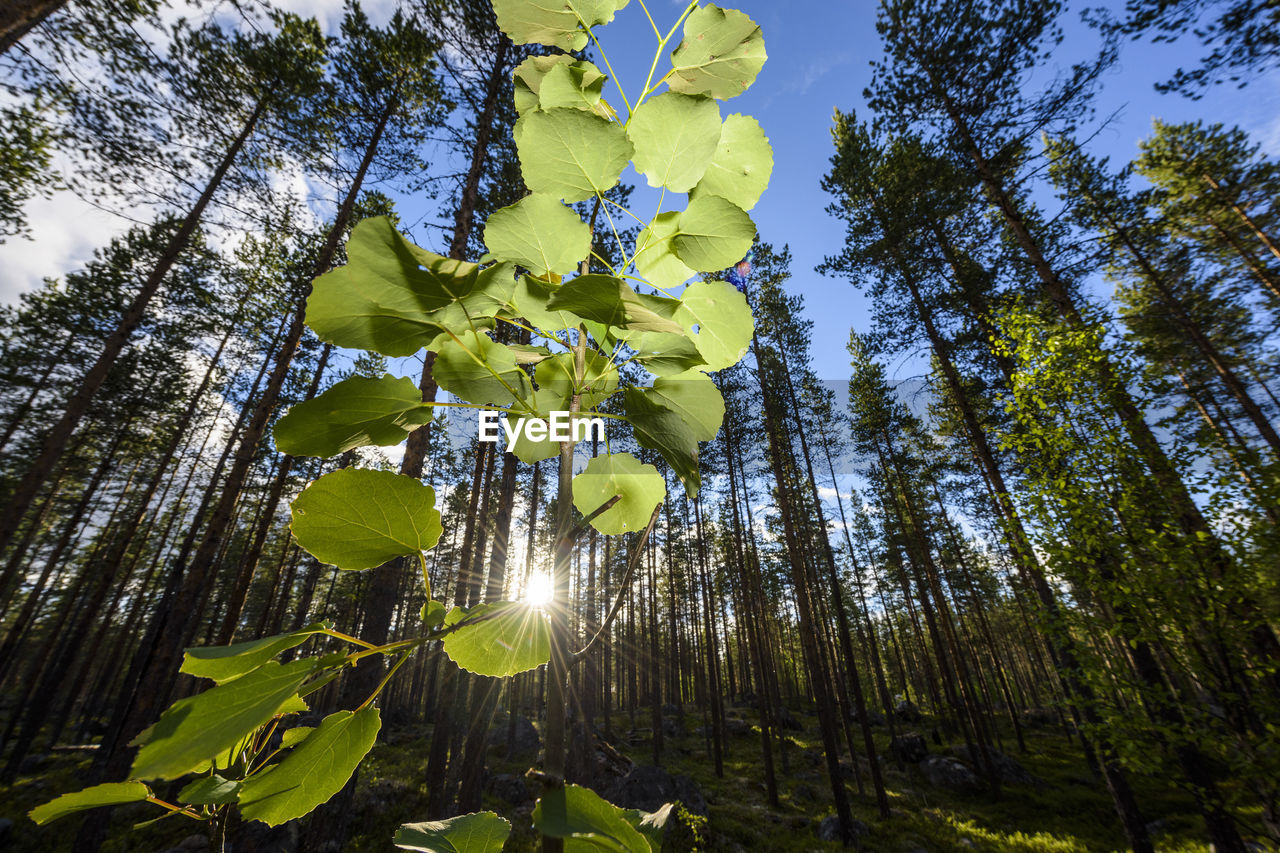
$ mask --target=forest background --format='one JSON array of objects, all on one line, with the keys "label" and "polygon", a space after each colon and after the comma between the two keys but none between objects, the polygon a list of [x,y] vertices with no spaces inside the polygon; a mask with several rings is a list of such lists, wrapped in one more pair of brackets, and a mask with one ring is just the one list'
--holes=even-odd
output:
[{"label": "forest background", "polygon": [[[725,271],[752,303],[756,327],[743,363],[716,374],[726,423],[700,450],[701,492],[624,430],[614,438],[663,470],[669,487],[652,535],[584,536],[573,550],[572,630],[585,639],[605,624],[605,643],[571,683],[576,758],[567,775],[628,806],[683,799],[705,847],[856,841],[877,850],[986,845],[994,849],[1153,849],[1153,843],[1237,851],[1280,844],[1277,437],[1274,336],[1280,301],[1280,79],[1275,2],[1118,3],[1093,9],[1049,3],[888,0],[881,4],[745,4],[767,35],[770,57],[757,84],[725,107],[757,116],[772,144],[772,184],[751,215],[760,232],[747,266]],[[36,17],[4,31],[0,211],[3,324],[0,702],[5,786],[30,806],[69,787],[69,776],[108,779],[159,708],[199,686],[154,662],[153,649],[246,640],[327,619],[378,641],[411,635],[423,600],[403,566],[348,573],[321,564],[290,538],[288,504],[309,481],[337,465],[401,470],[435,486],[447,533],[430,555],[431,587],[456,604],[532,596],[553,554],[553,462],[526,464],[471,442],[464,416],[443,416],[403,444],[347,451],[332,462],[277,452],[271,424],[344,376],[406,375],[432,398],[431,360],[331,348],[301,324],[311,279],[346,260],[341,246],[358,220],[387,214],[416,244],[454,258],[480,259],[485,218],[526,193],[513,143],[512,71],[533,50],[500,35],[488,4],[192,4],[75,0],[12,6]],[[432,646],[380,700],[395,739],[420,746],[421,766],[365,769],[420,810],[394,819],[438,818],[501,800],[519,817],[530,791],[502,790],[526,734],[536,744],[546,709],[544,671],[489,689]],[[246,824],[239,844],[364,845],[391,814],[359,814],[360,776],[335,801],[280,837]],[[123,808],[56,837],[78,849],[132,849]],[[648,54],[625,38],[608,55],[619,80],[643,76]],[[691,794],[679,774],[657,777],[658,801],[637,793],[647,765],[690,772],[709,794]],[[613,196],[648,210],[657,195],[630,170]],[[1027,816],[1078,783],[1082,800],[1068,817]],[[344,680],[318,695],[317,707],[342,708],[354,688]],[[617,26],[644,30],[643,11],[632,2]]]}]

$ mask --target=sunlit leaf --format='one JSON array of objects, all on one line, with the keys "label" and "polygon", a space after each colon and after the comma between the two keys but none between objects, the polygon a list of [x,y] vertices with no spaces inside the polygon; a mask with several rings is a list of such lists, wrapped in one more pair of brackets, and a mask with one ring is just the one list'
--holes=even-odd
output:
[{"label": "sunlit leaf", "polygon": [[510,822],[492,812],[486,811],[462,815],[439,821],[432,821],[402,825],[397,831],[392,842],[399,848],[426,853],[500,853],[511,830]]},{"label": "sunlit leaf", "polygon": [[617,11],[625,7],[629,0],[494,0],[493,5],[499,28],[508,35],[515,44],[543,44],[557,47],[565,51],[576,51],[586,46],[589,37],[581,25],[592,27],[610,22]]},{"label": "sunlit leaf", "polygon": [[594,457],[582,472],[575,476],[572,482],[573,504],[584,515],[589,515],[615,496],[620,496],[620,500],[608,510],[593,519],[592,526],[601,533],[612,535],[643,529],[647,524],[653,511],[662,501],[666,493],[665,481],[654,466],[642,463],[629,453],[613,453]]},{"label": "sunlit leaf", "polygon": [[245,780],[239,799],[240,813],[245,820],[257,820],[276,826],[307,814],[341,790],[375,742],[380,726],[380,711],[372,706],[355,712],[341,711],[325,717],[317,728],[279,763]]},{"label": "sunlit leaf", "polygon": [[751,247],[755,233],[755,226],[745,211],[728,201],[713,195],[701,195],[692,199],[678,221],[678,232],[672,239],[673,250],[681,261],[696,271],[718,271],[737,263]]},{"label": "sunlit leaf", "polygon": [[721,136],[721,124],[718,106],[713,99],[669,92],[645,101],[633,114],[627,132],[635,148],[635,169],[646,176],[650,186],[667,188],[677,192],[687,192],[698,183],[711,163]]},{"label": "sunlit leaf", "polygon": [[293,501],[291,527],[298,544],[321,561],[343,569],[358,570],[376,567],[396,557],[416,555],[435,546],[442,532],[439,512],[435,508],[435,494],[432,488],[412,478],[384,471],[348,468],[331,472],[314,481]]},{"label": "sunlit leaf", "polygon": [[238,800],[241,782],[226,779],[216,774],[201,777],[184,787],[177,795],[178,802],[199,805],[222,805],[234,803]]},{"label": "sunlit leaf", "polygon": [[433,376],[439,387],[470,403],[505,405],[513,402],[519,397],[527,397],[532,387],[525,372],[518,367],[515,353],[504,345],[497,343],[484,334],[465,331],[458,335],[457,339],[449,338],[441,346],[433,368]]},{"label": "sunlit leaf", "polygon": [[147,786],[140,782],[130,781],[121,783],[106,783],[97,785],[75,792],[64,794],[31,810],[28,814],[34,822],[41,825],[68,815],[99,807],[144,801],[152,794]]},{"label": "sunlit leaf", "polygon": [[521,265],[537,276],[550,272],[562,274],[573,272],[589,252],[592,231],[575,212],[561,203],[556,197],[543,194],[533,194],[490,215],[486,223],[484,234],[485,245],[497,258]]},{"label": "sunlit leaf", "polygon": [[658,214],[652,222],[638,234],[636,241],[635,267],[638,273],[654,285],[666,289],[671,289],[683,284],[695,275],[695,271],[691,269],[675,255],[672,239],[678,231],[681,211],[670,211]]},{"label": "sunlit leaf", "polygon": [[299,660],[282,665],[272,661],[234,680],[176,702],[167,709],[156,723],[141,734],[137,740],[141,745],[129,776],[138,779],[174,779],[205,764],[234,746],[247,735],[276,715],[283,704],[293,696],[314,667],[312,660]]},{"label": "sunlit leaf", "polygon": [[622,809],[608,802],[589,789],[576,785],[566,785],[546,792],[539,800],[532,814],[533,826],[544,835],[572,842],[578,851],[599,850],[615,853],[653,853],[647,838],[627,821]]},{"label": "sunlit leaf", "polygon": [[621,126],[595,114],[571,108],[558,108],[528,114],[522,120],[522,129],[516,144],[524,181],[532,192],[572,202],[588,199],[613,187],[631,158],[632,146]]},{"label": "sunlit leaf", "polygon": [[456,607],[445,617],[445,628],[464,621],[468,623],[447,634],[442,641],[445,652],[461,668],[479,675],[495,677],[505,677],[529,670],[547,662],[550,657],[550,628],[546,613],[522,603],[502,601],[483,604],[468,609]]},{"label": "sunlit leaf", "polygon": [[674,73],[669,80],[669,87],[676,92],[709,95],[718,99],[730,98],[742,93],[752,84],[767,58],[764,41],[760,29],[750,17],[737,10],[725,10],[710,3],[699,7],[686,18],[683,30],[684,39],[671,55]]},{"label": "sunlit leaf", "polygon": [[295,405],[272,428],[277,450],[297,456],[331,457],[360,446],[394,446],[404,440],[410,432],[432,419],[432,408],[423,404],[421,391],[411,379],[386,374],[378,378],[350,377],[334,385],[315,398]]},{"label": "sunlit leaf", "polygon": [[211,679],[218,683],[224,683],[241,676],[261,666],[284,650],[300,645],[313,635],[331,627],[330,623],[318,622],[293,632],[222,646],[186,648],[180,671],[193,676]]},{"label": "sunlit leaf", "polygon": [[550,299],[547,308],[568,310],[580,317],[609,326],[637,331],[682,332],[680,324],[655,310],[656,299],[643,299],[623,280],[612,276],[591,274],[577,277],[561,286]]},{"label": "sunlit leaf", "polygon": [[704,370],[713,371],[721,370],[736,364],[745,353],[752,339],[754,323],[750,308],[744,295],[731,285],[723,281],[694,282],[681,294],[681,305],[674,316],[691,331],[695,325],[699,329],[692,339],[705,361]]},{"label": "sunlit leaf", "polygon": [[768,185],[773,167],[773,152],[768,140],[757,121],[751,117],[733,113],[725,120],[716,151],[710,165],[692,193],[694,197],[704,194],[716,195],[729,201],[745,211],[753,208]]}]

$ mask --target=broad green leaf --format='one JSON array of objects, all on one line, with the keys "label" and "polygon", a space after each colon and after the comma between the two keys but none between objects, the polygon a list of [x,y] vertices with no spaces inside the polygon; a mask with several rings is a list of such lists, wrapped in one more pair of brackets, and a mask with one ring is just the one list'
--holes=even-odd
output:
[{"label": "broad green leaf", "polygon": [[745,91],[755,79],[767,57],[761,29],[745,13],[708,4],[699,7],[686,18],[683,30],[684,39],[671,56],[674,72],[668,82],[671,90],[688,94],[704,94],[719,99],[731,98]]},{"label": "broad green leaf", "polygon": [[592,27],[612,21],[615,12],[625,7],[629,0],[494,0],[493,5],[499,28],[508,35],[515,44],[543,44],[557,47],[565,51],[576,51],[586,46],[589,37],[582,25]]},{"label": "broad green leaf", "polygon": [[282,665],[271,661],[237,679],[176,702],[163,713],[158,721],[139,736],[140,747],[129,776],[138,779],[174,779],[204,765],[237,744],[240,740],[276,715],[283,704],[295,695],[302,683],[314,669],[314,661],[304,659]]},{"label": "broad green leaf", "polygon": [[446,609],[443,603],[437,600],[431,599],[424,604],[420,611],[420,615],[426,629],[431,630],[442,624],[447,613]]},{"label": "broad green leaf", "polygon": [[330,457],[361,446],[394,446],[404,440],[410,432],[432,419],[432,408],[423,404],[421,391],[411,379],[386,374],[379,378],[351,377],[336,384],[315,398],[296,405],[274,425],[273,433],[278,451],[297,456]]},{"label": "broad green leaf", "polygon": [[548,433],[547,437],[535,440],[528,435],[528,421],[535,420],[547,421],[550,411],[567,409],[567,401],[555,388],[537,389],[530,400],[531,406],[525,408],[513,407],[508,414],[508,421],[516,431],[517,440],[506,448],[521,461],[529,464],[554,457],[559,453],[560,447],[559,443],[551,440]]},{"label": "broad green leaf", "polygon": [[458,340],[449,339],[441,346],[433,368],[433,376],[439,387],[470,403],[506,405],[530,394],[531,387],[527,374],[518,367],[514,352],[483,334],[467,331],[458,335]]},{"label": "broad green leaf", "polygon": [[661,853],[668,827],[674,822],[675,803],[667,803],[651,814],[638,809],[622,809],[624,819],[647,839],[654,853]]},{"label": "broad green leaf", "polygon": [[578,277],[561,286],[550,299],[547,307],[552,310],[561,309],[570,311],[580,317],[609,326],[637,331],[649,331],[683,333],[680,324],[654,310],[655,300],[643,299],[622,279],[606,275],[591,274]]},{"label": "broad green leaf", "polygon": [[233,680],[261,666],[284,650],[300,645],[313,635],[331,627],[330,623],[318,622],[294,632],[223,646],[197,647],[186,649],[180,671],[196,677],[209,678],[220,684]]},{"label": "broad green leaf", "polygon": [[225,779],[217,774],[201,777],[186,786],[178,793],[177,800],[181,803],[201,805],[223,805],[237,802],[241,787],[241,782]]},{"label": "broad green leaf", "polygon": [[507,348],[511,351],[518,365],[536,364],[550,357],[551,353],[548,347],[519,344],[508,344]]},{"label": "broad green leaf", "polygon": [[522,61],[513,73],[515,105],[520,116],[534,110],[567,107],[597,111],[606,77],[596,66],[586,60],[576,60],[566,53],[546,56],[531,56]]},{"label": "broad green leaf", "polygon": [[674,254],[672,238],[677,234],[681,211],[669,211],[657,215],[653,221],[638,234],[636,242],[635,266],[640,275],[654,285],[666,289],[676,288],[696,274]]},{"label": "broad green leaf", "polygon": [[667,188],[677,192],[687,192],[698,183],[711,163],[721,136],[721,123],[718,105],[712,99],[669,92],[643,102],[633,113],[627,132],[635,149],[635,170],[645,175],[650,186]]},{"label": "broad green leaf", "polygon": [[694,197],[704,194],[719,196],[747,212],[754,207],[769,183],[773,165],[773,152],[768,140],[757,121],[748,115],[732,114],[725,120],[716,151],[710,165],[692,193]]},{"label": "broad green leaf", "polygon": [[576,328],[582,319],[571,312],[562,310],[552,311],[546,308],[554,293],[563,285],[546,282],[526,275],[517,282],[512,302],[517,315],[522,316],[537,329],[548,332],[553,332]]},{"label": "broad green leaf", "polygon": [[679,219],[678,232],[672,239],[673,250],[680,260],[694,270],[707,272],[721,270],[738,262],[750,248],[755,234],[755,226],[744,210],[715,195],[702,195],[692,199]]},{"label": "broad green leaf", "polygon": [[456,607],[447,614],[444,625],[448,627],[463,621],[475,620],[474,624],[463,625],[445,636],[442,641],[445,652],[461,668],[479,675],[495,677],[505,677],[536,668],[550,660],[550,628],[546,613],[522,603],[500,601],[480,605],[467,609]]},{"label": "broad green leaf", "polygon": [[[613,394],[618,384],[618,370],[608,357],[594,350],[588,350],[584,359],[584,373],[581,391],[580,408],[586,410],[594,407]],[[535,372],[535,378],[541,391],[547,392],[567,402],[573,395],[575,388],[575,359],[573,353],[561,353],[539,363]]]},{"label": "broad green leaf", "polygon": [[696,439],[703,442],[714,439],[723,421],[725,405],[720,391],[706,374],[697,370],[678,375],[658,378],[650,389],[643,391],[647,396],[659,402],[676,413],[691,430]]},{"label": "broad green leaf", "polygon": [[554,196],[536,193],[489,215],[484,232],[484,244],[497,258],[524,266],[536,276],[551,272],[562,274],[573,272],[590,251],[591,230],[573,210],[565,206]]},{"label": "broad green leaf", "polygon": [[570,108],[557,108],[528,114],[522,120],[522,129],[517,142],[517,150],[525,183],[532,192],[571,202],[586,200],[613,187],[632,156],[632,146],[621,126],[592,113]]},{"label": "broad green leaf", "polygon": [[347,783],[360,762],[373,746],[380,727],[380,711],[372,706],[355,712],[341,711],[327,716],[311,734],[279,763],[245,780],[238,803],[242,817],[247,820],[257,820],[276,826],[303,816],[331,798]]},{"label": "broad green leaf", "polygon": [[483,275],[478,266],[450,259],[419,248],[403,237],[386,216],[362,220],[353,230],[347,245],[348,263],[317,278],[307,304],[306,323],[326,342],[345,347],[369,350],[393,357],[412,355],[441,330],[429,315],[468,295]]},{"label": "broad green leaf", "polygon": [[283,731],[281,745],[284,748],[290,748],[296,746],[306,739],[315,729],[315,727],[309,726],[296,726]]},{"label": "broad green leaf", "polygon": [[95,808],[141,801],[145,801],[152,794],[147,786],[140,782],[130,781],[121,783],[106,783],[97,785],[75,792],[64,794],[48,802],[34,808],[27,814],[36,823],[42,825],[71,814]]},{"label": "broad green leaf", "polygon": [[649,389],[630,387],[624,390],[624,403],[627,421],[631,423],[636,441],[643,447],[658,451],[680,479],[691,496],[695,494],[700,486],[700,474],[698,464],[698,437],[705,433],[705,425],[687,422],[684,412],[672,408],[667,399]]},{"label": "broad green leaf", "polygon": [[614,453],[594,457],[572,481],[573,504],[584,515],[589,515],[615,496],[622,496],[617,503],[592,521],[592,526],[602,534],[613,535],[644,529],[654,510],[662,501],[666,493],[665,481],[654,466],[642,463],[629,453]]},{"label": "broad green leaf", "polygon": [[539,800],[532,814],[533,826],[545,836],[567,839],[566,850],[570,849],[571,842],[576,850],[601,850],[616,853],[651,853],[652,849],[647,839],[627,821],[622,809],[606,801],[589,789],[576,785],[567,785],[547,792]]},{"label": "broad green leaf", "polygon": [[291,527],[298,544],[322,562],[351,570],[374,568],[396,557],[416,555],[435,546],[442,532],[439,512],[435,508],[435,494],[432,488],[415,479],[384,471],[347,468],[326,474],[309,485],[293,502]]},{"label": "broad green leaf", "polygon": [[754,328],[752,313],[744,295],[726,281],[694,282],[681,295],[681,305],[674,318],[691,330],[695,325],[699,328],[693,340],[706,363],[702,370],[713,371],[722,370],[739,362],[750,344]]},{"label": "broad green leaf", "polygon": [[598,68],[587,60],[567,63],[559,63],[552,67],[543,80],[539,96],[540,107],[544,110],[567,108],[588,111],[607,119],[607,110],[601,108],[601,95],[606,77]]},{"label": "broad green leaf", "polygon": [[511,825],[507,820],[490,811],[462,815],[444,820],[401,825],[393,839],[393,843],[399,848],[426,853],[500,853],[511,830]]},{"label": "broad green leaf", "polygon": [[635,361],[656,376],[669,376],[682,373],[693,368],[703,369],[706,361],[690,338],[683,335],[660,333],[645,333],[627,342],[636,352]]}]

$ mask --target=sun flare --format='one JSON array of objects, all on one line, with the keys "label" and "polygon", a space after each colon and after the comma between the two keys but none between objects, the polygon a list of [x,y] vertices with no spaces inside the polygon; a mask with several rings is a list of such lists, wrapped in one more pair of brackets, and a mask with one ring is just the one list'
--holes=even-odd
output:
[{"label": "sun flare", "polygon": [[546,607],[552,602],[554,587],[550,574],[546,572],[535,572],[530,575],[523,597],[524,603],[537,607]]}]

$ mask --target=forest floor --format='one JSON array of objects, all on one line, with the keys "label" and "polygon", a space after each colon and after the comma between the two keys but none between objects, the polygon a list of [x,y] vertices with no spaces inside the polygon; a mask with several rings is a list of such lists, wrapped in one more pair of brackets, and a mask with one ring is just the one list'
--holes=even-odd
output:
[{"label": "forest floor", "polygon": [[[1058,727],[1026,730],[1027,753],[1018,753],[1011,729],[1000,732],[1006,751],[1039,780],[1034,784],[1005,786],[999,799],[985,793],[956,793],[930,785],[914,765],[902,771],[887,757],[883,763],[893,816],[879,820],[863,762],[866,796],[858,796],[854,780],[847,780],[855,815],[865,826],[859,849],[887,853],[1083,853],[1127,848],[1103,784],[1092,777],[1077,747]],[[818,840],[820,820],[835,813],[814,715],[795,714],[798,730],[789,731],[788,767],[785,773],[776,754],[780,808],[768,807],[758,729],[749,727],[754,711],[741,705],[728,711],[739,734],[729,737],[722,779],[715,776],[701,716],[691,711],[667,722],[662,765],[669,773],[690,777],[705,797],[708,813],[697,849],[708,851],[824,851],[841,849],[838,843]],[[426,767],[431,727],[422,725],[389,726],[361,769],[352,815],[352,836],[344,851],[391,851],[390,839],[399,824],[426,819]],[[59,751],[37,756],[13,785],[0,788],[0,820],[11,819],[11,827],[0,822],[0,850],[53,851],[67,849],[78,822],[70,820],[39,829],[25,817],[30,807],[75,788],[92,754],[86,751]],[[1191,808],[1190,798],[1157,779],[1133,779],[1145,816],[1154,823],[1156,848],[1163,853],[1206,853],[1200,821]],[[130,830],[130,826],[156,817],[154,807],[143,805],[115,809],[112,837],[103,851],[141,853],[201,850],[201,826],[178,817]],[[488,784],[483,805],[508,817],[516,828],[505,849],[509,853],[535,850],[530,821],[532,799],[514,805],[499,786]],[[647,707],[638,713],[634,730],[627,714],[612,717],[618,751],[640,765],[650,763],[652,750]],[[276,832],[234,845],[231,853],[298,851],[295,832]],[[518,779],[531,761],[506,760],[504,743],[491,746],[487,778]],[[931,739],[933,725],[928,720],[899,727],[924,733],[930,753],[952,754]],[[888,728],[875,728],[878,751],[888,751]]]}]

